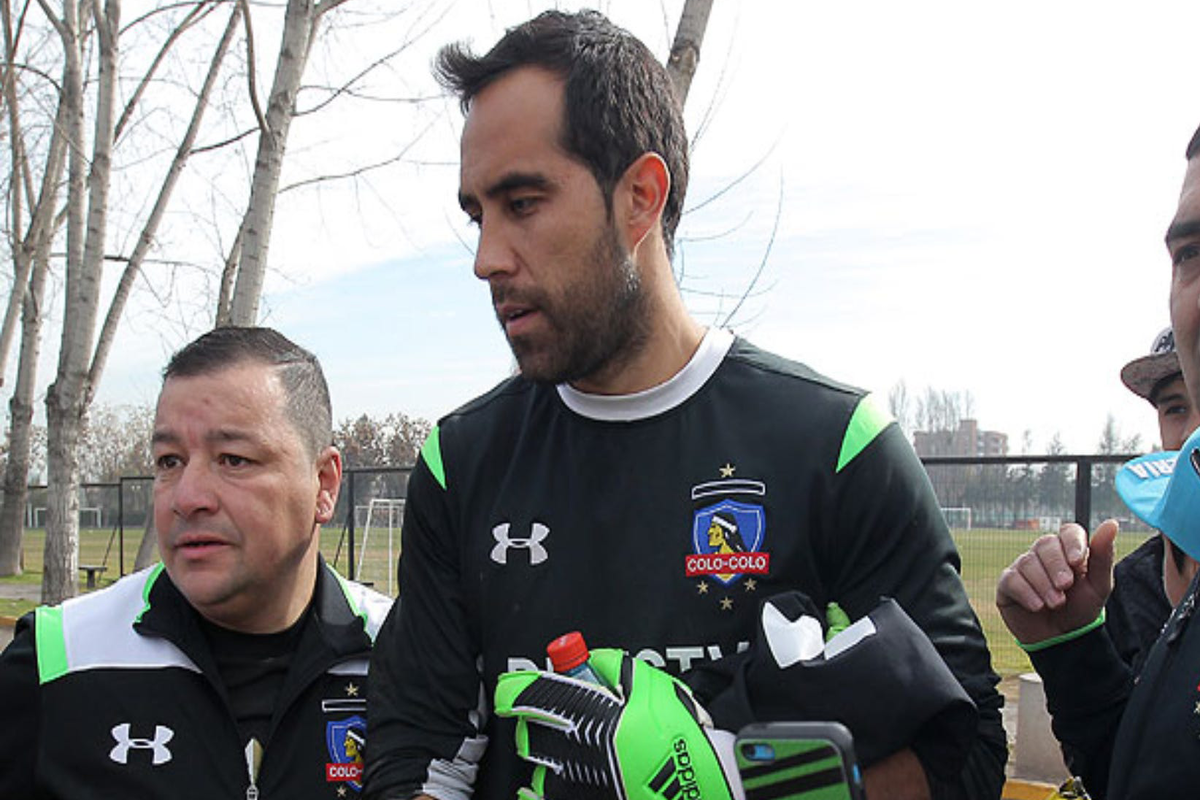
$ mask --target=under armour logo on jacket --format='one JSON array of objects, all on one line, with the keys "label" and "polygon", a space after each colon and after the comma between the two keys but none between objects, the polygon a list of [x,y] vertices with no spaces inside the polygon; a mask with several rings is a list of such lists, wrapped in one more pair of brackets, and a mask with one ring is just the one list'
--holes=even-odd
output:
[{"label": "under armour logo on jacket", "polygon": [[550,530],[546,525],[536,522],[532,524],[531,536],[527,538],[520,538],[510,537],[510,524],[506,522],[497,525],[492,529],[492,534],[497,543],[492,549],[491,558],[495,563],[503,565],[507,564],[508,551],[512,548],[529,550],[530,565],[538,565],[548,559],[548,552],[545,546],[541,544],[550,534]]},{"label": "under armour logo on jacket", "polygon": [[109,756],[112,761],[121,764],[127,764],[129,751],[133,749],[152,750],[152,765],[157,766],[169,762],[172,758],[172,754],[166,746],[174,736],[174,731],[166,726],[156,725],[153,739],[137,738],[131,738],[130,733],[131,724],[124,723],[114,726],[110,731],[116,743],[110,752]]}]

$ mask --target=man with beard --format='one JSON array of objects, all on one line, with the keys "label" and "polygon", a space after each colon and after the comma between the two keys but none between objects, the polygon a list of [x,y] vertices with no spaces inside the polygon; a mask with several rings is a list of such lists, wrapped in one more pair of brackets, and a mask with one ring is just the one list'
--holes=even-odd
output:
[{"label": "man with beard", "polygon": [[[409,481],[400,564],[401,601],[381,631],[370,703],[367,797],[511,800],[531,781],[530,766],[518,758],[513,721],[496,716],[492,702],[502,672],[545,667],[545,643],[578,628],[593,646],[618,648],[672,674],[744,649],[755,632],[761,599],[786,590],[803,590],[822,608],[832,601],[858,619],[890,595],[917,621],[979,709],[979,723],[965,764],[947,765],[913,747],[903,747],[866,771],[871,797],[999,797],[1006,752],[996,682],[983,637],[958,576],[958,557],[924,472],[901,431],[869,396],[691,319],[674,281],[670,260],[688,178],[687,137],[666,72],[643,44],[595,12],[547,12],[509,32],[482,58],[452,44],[438,58],[439,77],[460,96],[465,113],[458,201],[479,230],[474,270],[490,287],[497,316],[521,372],[437,423]],[[707,531],[718,514],[737,523],[746,552],[715,553]],[[596,796],[569,786],[558,797]]]}]

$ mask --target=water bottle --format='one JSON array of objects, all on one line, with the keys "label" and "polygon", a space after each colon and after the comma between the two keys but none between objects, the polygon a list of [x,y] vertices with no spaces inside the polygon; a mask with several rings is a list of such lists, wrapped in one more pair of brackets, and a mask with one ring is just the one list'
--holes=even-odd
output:
[{"label": "water bottle", "polygon": [[572,631],[555,639],[547,645],[547,653],[555,672],[580,680],[589,682],[611,690],[611,685],[593,669],[590,663],[590,652],[580,632]]}]

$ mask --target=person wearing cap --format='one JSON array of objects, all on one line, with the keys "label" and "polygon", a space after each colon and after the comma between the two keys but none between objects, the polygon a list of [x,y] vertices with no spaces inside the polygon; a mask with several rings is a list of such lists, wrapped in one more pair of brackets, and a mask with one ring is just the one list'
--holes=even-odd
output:
[{"label": "person wearing cap", "polygon": [[[1119,654],[1138,675],[1149,651],[1173,607],[1178,604],[1197,568],[1197,562],[1185,555],[1178,545],[1161,535],[1153,535],[1116,565],[1112,592],[1105,606],[1106,625]],[[1200,418],[1188,395],[1179,364],[1173,331],[1168,326],[1155,337],[1148,355],[1132,360],[1121,369],[1120,378],[1127,388],[1150,403],[1156,410],[1162,446],[1165,451],[1178,451],[1190,433],[1200,426]]]},{"label": "person wearing cap", "polygon": [[[1111,590],[1117,522],[1106,519],[1091,535],[1079,524],[1067,523],[1058,534],[1044,535],[1000,574],[995,602],[1007,627],[1029,654],[1033,666],[1042,677],[1054,732],[1063,745],[1069,769],[1080,776],[1093,798],[1110,800],[1195,797],[1200,779],[1200,624],[1193,624],[1199,580],[1194,577],[1153,646],[1137,679],[1115,649],[1102,610]],[[1187,168],[1175,218],[1167,229],[1166,242],[1172,265],[1170,309],[1179,365],[1194,407],[1200,397],[1200,128],[1187,146]],[[1174,471],[1163,498],[1173,502],[1147,504],[1159,512],[1148,516],[1179,544],[1181,531],[1191,535],[1200,522],[1200,431],[1184,442],[1184,455],[1171,463]]]}]

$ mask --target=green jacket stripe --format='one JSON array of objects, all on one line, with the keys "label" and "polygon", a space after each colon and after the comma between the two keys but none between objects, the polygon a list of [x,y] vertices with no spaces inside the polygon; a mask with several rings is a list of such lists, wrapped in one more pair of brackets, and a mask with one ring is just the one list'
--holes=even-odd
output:
[{"label": "green jacket stripe", "polygon": [[861,453],[886,427],[894,421],[890,413],[880,406],[873,393],[864,396],[855,409],[844,435],[836,471],[839,473]]},{"label": "green jacket stripe", "polygon": [[39,683],[44,684],[56,679],[67,673],[69,669],[63,626],[63,606],[39,606],[35,612],[35,626]]},{"label": "green jacket stripe", "polygon": [[440,450],[440,438],[439,427],[434,425],[421,449],[421,455],[433,475],[444,491],[446,488],[446,478]]}]

